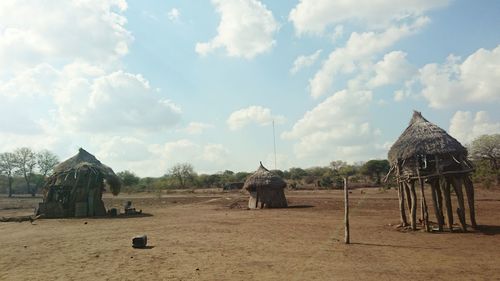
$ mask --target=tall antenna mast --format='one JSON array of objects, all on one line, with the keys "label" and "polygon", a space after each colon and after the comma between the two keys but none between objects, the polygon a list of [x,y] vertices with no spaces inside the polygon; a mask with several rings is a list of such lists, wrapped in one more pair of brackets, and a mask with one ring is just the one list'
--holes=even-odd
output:
[{"label": "tall antenna mast", "polygon": [[274,166],[275,170],[277,169],[276,152],[276,148],[275,133],[275,129],[274,118],[272,122],[273,128],[273,133],[274,149]]}]

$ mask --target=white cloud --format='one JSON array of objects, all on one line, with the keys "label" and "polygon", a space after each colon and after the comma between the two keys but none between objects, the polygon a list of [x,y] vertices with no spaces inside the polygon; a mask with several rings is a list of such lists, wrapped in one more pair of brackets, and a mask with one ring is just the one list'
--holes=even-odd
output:
[{"label": "white cloud", "polygon": [[208,144],[202,144],[196,143],[188,139],[180,139],[175,141],[167,142],[163,144],[155,144],[150,146],[150,150],[157,158],[151,163],[156,163],[157,167],[151,168],[158,172],[154,174],[158,174],[162,171],[163,173],[167,172],[168,168],[178,163],[188,162],[194,166],[196,172],[200,172],[218,170],[223,170],[227,164],[229,152],[223,145],[210,143]]},{"label": "white cloud", "polygon": [[246,108],[238,110],[232,113],[226,121],[228,125],[231,130],[235,130],[240,129],[249,124],[254,123],[258,124],[262,126],[271,124],[273,120],[277,123],[281,123],[285,121],[284,117],[280,115],[272,115],[270,108],[265,108],[261,106],[251,106]]},{"label": "white cloud", "polygon": [[468,57],[464,62],[460,64],[460,58],[452,55],[449,56],[446,63],[442,65],[436,64],[430,64],[426,65],[419,70],[419,78],[423,88],[422,93],[423,97],[429,102],[430,107],[437,108],[442,108],[457,105],[471,103],[498,103],[500,100],[500,84],[498,80],[500,76],[500,44],[492,50],[480,49]]},{"label": "white cloud", "polygon": [[[123,130],[153,131],[173,127],[180,119],[181,109],[172,102],[163,98],[160,94],[149,86],[149,82],[140,75],[135,75],[121,71],[117,71],[107,74],[98,68],[85,64],[77,63],[66,66],[61,72],[45,65],[41,65],[22,73],[0,86],[0,97],[15,104],[22,109],[22,103],[29,105],[33,101],[39,102],[38,106],[30,106],[28,113],[24,112],[32,122],[38,124],[42,123],[49,127],[58,126],[61,130],[70,131],[104,132],[111,133]],[[41,108],[40,113],[36,108]]]},{"label": "white cloud", "polygon": [[125,162],[134,162],[144,160],[150,158],[152,155],[148,148],[148,144],[142,140],[135,137],[125,136],[114,136],[110,137],[106,136],[95,136],[91,139],[91,143],[95,145],[100,148],[95,153],[107,161],[112,161],[113,163],[122,161]]},{"label": "white cloud", "polygon": [[179,122],[182,110],[158,89],[153,89],[142,75],[120,70],[122,57],[128,52],[128,46],[133,39],[130,32],[125,29],[126,19],[124,15],[127,6],[124,0],[88,0],[58,2],[0,1],[0,93],[0,112],[7,118],[0,118],[0,151],[9,151],[21,146],[27,146],[37,149],[49,149],[65,157],[73,155],[79,147],[84,147],[118,170],[131,169],[142,175],[158,175],[164,173],[163,159],[154,153],[158,136]]},{"label": "white cloud", "polygon": [[353,32],[344,47],[335,49],[323,63],[321,68],[309,82],[311,96],[315,98],[322,96],[330,91],[333,84],[334,76],[341,74],[353,73],[358,67],[358,65],[369,59],[375,54],[379,53],[389,47],[402,38],[411,34],[417,31],[423,26],[428,23],[429,19],[422,17],[416,20],[410,25],[405,24],[397,27],[391,27],[384,31],[379,33],[373,32],[367,32],[361,33]]},{"label": "white cloud", "polygon": [[[349,120],[356,120],[358,114],[354,114],[354,112],[361,112],[367,108],[372,99],[372,93],[368,91],[350,92],[346,90],[342,90],[329,97],[313,109],[307,112],[304,117],[295,123],[291,131],[285,132],[281,135],[286,139],[295,139],[316,133],[314,132],[329,130],[333,127],[349,127]],[[343,137],[340,133],[337,137]]]},{"label": "white cloud", "polygon": [[343,25],[337,25],[334,30],[332,36],[331,34],[331,39],[334,44],[338,39],[342,37],[344,32],[344,28]]},{"label": "white cloud", "polygon": [[[282,170],[288,169],[288,168],[293,166],[291,162],[290,155],[286,154],[278,153],[276,155],[276,168]],[[274,153],[270,153],[266,156],[264,161],[262,161],[264,166],[268,169],[274,169],[275,167],[275,157]]]},{"label": "white cloud", "polygon": [[228,159],[229,159],[229,152],[223,145],[219,144],[208,144],[203,147],[203,151],[201,155],[202,160],[212,163],[226,164]]},{"label": "white cloud", "polygon": [[300,35],[305,33],[318,34],[323,34],[327,28],[336,24],[344,22],[351,22],[358,23],[371,29],[385,28],[392,24],[407,19],[412,20],[419,17],[425,12],[429,10],[445,6],[448,4],[449,0],[408,0],[404,1],[392,0],[385,0],[373,1],[369,0],[355,1],[308,0],[300,0],[296,7],[292,9],[289,15],[289,21],[293,22],[295,28],[296,34]]},{"label": "white cloud", "polygon": [[243,57],[247,59],[251,59],[257,55],[268,51],[274,46],[275,42],[273,35],[278,31],[278,25],[271,12],[260,1],[254,0],[211,0],[221,17],[220,23],[217,29],[218,34],[208,42],[201,43],[197,43],[195,49],[197,53],[203,56],[219,48],[224,48],[229,56],[236,57]]},{"label": "white cloud", "polygon": [[197,135],[202,134],[204,130],[209,129],[214,127],[213,125],[199,122],[190,122],[186,128],[184,130],[189,134],[193,135]]},{"label": "white cloud", "polygon": [[295,155],[299,158],[311,158],[327,160],[340,159],[351,161],[363,159],[366,155],[358,154],[362,151],[368,150],[374,147],[374,136],[378,135],[379,131],[371,126],[362,113],[367,112],[372,100],[372,93],[368,91],[352,91],[344,90],[336,93],[328,98],[313,109],[305,114],[303,118],[296,122],[292,129],[282,134],[282,138],[292,140],[298,140],[294,147]]},{"label": "white cloud", "polygon": [[128,52],[128,46],[132,39],[131,33],[124,28],[127,19],[122,15],[127,7],[126,2],[118,0],[91,0],[87,1],[0,1],[0,66],[0,75],[19,71],[26,67],[31,67],[42,63],[59,64],[72,61],[76,58],[100,64],[104,62],[111,62],[124,55]]},{"label": "white cloud", "polygon": [[368,82],[368,86],[373,88],[383,86],[385,85],[398,83],[405,80],[409,78],[414,74],[415,70],[413,66],[406,60],[406,53],[399,51],[394,51],[385,55],[383,59],[375,64],[374,68],[375,76]]},{"label": "white cloud", "polygon": [[291,75],[296,73],[303,68],[308,67],[314,64],[317,60],[322,51],[323,50],[318,50],[312,54],[308,56],[306,56],[302,55],[296,58],[290,71]]},{"label": "white cloud", "polygon": [[176,8],[172,8],[168,13],[167,15],[169,20],[173,22],[177,22],[179,19],[181,14],[179,10]]},{"label": "white cloud", "polygon": [[500,133],[500,122],[495,122],[490,120],[488,113],[484,111],[478,111],[475,115],[469,111],[457,111],[454,115],[450,121],[450,126],[449,131],[451,135],[459,140],[463,144],[468,144],[476,138],[482,135],[487,134],[491,134]]}]

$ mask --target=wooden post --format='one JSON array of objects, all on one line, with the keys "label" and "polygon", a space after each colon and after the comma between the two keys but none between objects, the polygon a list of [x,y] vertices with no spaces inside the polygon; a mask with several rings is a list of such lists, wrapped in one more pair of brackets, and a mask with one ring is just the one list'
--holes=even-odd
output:
[{"label": "wooden post", "polygon": [[447,216],[447,223],[451,233],[452,231],[453,233],[453,212],[450,192],[451,186],[450,179],[446,178],[445,182],[446,183],[441,186],[442,187],[445,199],[446,210]]},{"label": "wooden post", "polygon": [[462,189],[462,181],[456,178],[458,177],[455,176],[451,176],[452,185],[456,193],[459,206],[459,208],[457,208],[457,214],[459,218],[459,220],[461,224],[462,229],[465,233],[467,231],[466,227],[465,212],[465,207]]},{"label": "wooden post", "polygon": [[440,186],[440,182],[442,178],[441,173],[441,169],[440,160],[438,156],[439,155],[434,155],[436,171],[439,176],[436,178],[431,182],[431,186],[434,204],[435,211],[435,215],[438,222],[438,229],[439,231],[443,231],[444,220],[443,211],[443,203],[441,191]]},{"label": "wooden post", "polygon": [[260,198],[259,197],[259,189],[256,189],[256,194],[255,209],[259,208],[258,207],[259,201]]},{"label": "wooden post", "polygon": [[413,180],[409,183],[406,183],[407,186],[409,184],[410,193],[411,201],[411,226],[412,230],[417,230],[416,225],[416,204],[417,206],[416,199],[415,184]]},{"label": "wooden post", "polygon": [[350,244],[350,240],[349,223],[349,215],[348,192],[348,176],[344,177],[344,196],[345,216],[345,244]]},{"label": "wooden post", "polygon": [[439,190],[439,179],[436,179],[431,182],[431,192],[433,203],[435,215],[438,222],[438,227],[439,231],[443,231],[443,220],[438,199],[437,191]]},{"label": "wooden post", "polygon": [[399,206],[400,212],[401,226],[404,227],[408,226],[408,224],[405,209],[405,194],[403,185],[405,185],[401,182],[399,183],[398,184],[398,192]]},{"label": "wooden post", "polygon": [[400,165],[399,160],[396,165],[396,171],[397,175],[396,175],[398,187],[398,195],[400,214],[401,226],[404,227],[408,226],[405,209],[405,197],[404,184],[400,179]]},{"label": "wooden post", "polygon": [[474,195],[474,190],[472,181],[469,176],[470,175],[464,175],[464,182],[466,193],[467,196],[469,209],[471,224],[474,229],[477,229],[477,225],[475,216]]},{"label": "wooden post", "polygon": [[439,231],[443,231],[444,222],[443,205],[443,200],[442,193],[440,187],[441,182],[440,179],[437,179],[436,182],[436,186],[435,190],[437,198],[438,212],[438,224],[440,224]]},{"label": "wooden post", "polygon": [[[425,228],[425,231],[429,232],[430,230],[428,215],[428,210],[425,197],[424,186],[424,180],[420,175],[419,167],[417,166],[416,170],[419,181],[421,197],[421,212],[423,224]],[[416,163],[418,163],[418,159],[416,159]]]},{"label": "wooden post", "polygon": [[412,203],[410,202],[412,202],[410,190],[409,185],[404,183],[404,187],[407,203],[407,207],[411,214],[411,207]]},{"label": "wooden post", "polygon": [[421,197],[421,207],[423,223],[425,228],[426,232],[429,232],[430,230],[429,220],[428,211],[428,207],[427,207],[425,195],[424,190],[424,180],[421,178],[419,178],[420,187]]}]

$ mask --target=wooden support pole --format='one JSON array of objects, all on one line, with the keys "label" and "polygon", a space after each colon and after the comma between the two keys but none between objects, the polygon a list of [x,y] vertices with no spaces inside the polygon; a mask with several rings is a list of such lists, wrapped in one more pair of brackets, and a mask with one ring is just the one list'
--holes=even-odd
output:
[{"label": "wooden support pole", "polygon": [[477,225],[475,216],[474,189],[472,181],[469,175],[464,175],[463,180],[464,178],[464,184],[468,201],[468,202],[471,224],[474,229],[477,229]]},{"label": "wooden support pole", "polygon": [[397,165],[395,165],[396,169],[396,173],[398,186],[398,195],[400,214],[401,226],[404,227],[408,226],[408,224],[405,209],[405,196],[404,183],[400,180],[401,170],[399,159]]},{"label": "wooden support pole", "polygon": [[345,244],[350,244],[350,240],[349,223],[349,211],[348,196],[349,198],[348,191],[348,177],[344,177],[344,196],[345,216]]},{"label": "wooden support pole", "polygon": [[435,212],[436,218],[438,222],[438,229],[439,231],[443,231],[444,220],[443,211],[443,200],[440,185],[441,185],[442,175],[441,176],[442,171],[440,163],[440,159],[438,155],[434,155],[435,163],[436,170],[439,175],[438,177],[434,179],[431,183],[432,192],[433,194],[433,198],[435,201],[434,208],[435,206]]},{"label": "wooden support pole", "polygon": [[439,203],[437,192],[439,189],[439,181],[438,179],[431,181],[431,191],[434,209],[434,211],[438,224],[438,229],[439,231],[443,231],[443,221],[442,214]]},{"label": "wooden support pole", "polygon": [[426,232],[430,232],[429,218],[428,213],[428,208],[426,202],[425,194],[424,189],[424,179],[420,178],[419,182],[420,186],[421,200],[421,207],[423,224]]},{"label": "wooden support pole", "polygon": [[436,182],[436,186],[435,190],[437,198],[438,210],[439,208],[438,212],[439,218],[438,216],[439,231],[443,231],[444,222],[443,205],[443,199],[441,190],[440,186],[441,182],[440,179],[437,179]]},{"label": "wooden support pole", "polygon": [[407,204],[407,208],[411,215],[412,201],[411,196],[410,189],[408,184],[403,183],[403,185],[405,192]]},{"label": "wooden support pole", "polygon": [[446,177],[445,184],[441,185],[443,192],[445,201],[447,217],[447,222],[450,232],[453,232],[453,212],[451,198],[450,189],[451,191],[451,186],[450,179]]},{"label": "wooden support pole", "polygon": [[[420,187],[421,201],[421,215],[424,228],[425,226],[425,231],[429,233],[430,229],[428,214],[428,208],[426,202],[425,194],[424,189],[424,180],[421,176],[420,173],[418,165],[416,169]],[[418,159],[416,159],[416,163],[418,163]]]},{"label": "wooden support pole", "polygon": [[405,209],[405,196],[404,185],[401,181],[398,185],[398,192],[399,206],[400,212],[401,226],[404,227],[408,226],[408,224]]},{"label": "wooden support pole", "polygon": [[465,207],[463,194],[462,189],[462,180],[454,176],[449,178],[451,178],[452,185],[455,191],[457,198],[459,206],[459,208],[457,208],[457,214],[459,218],[459,220],[461,224],[462,229],[465,233],[467,231],[466,227],[465,212]]},{"label": "wooden support pole", "polygon": [[406,185],[409,185],[411,201],[411,226],[412,230],[417,230],[416,223],[416,209],[417,209],[415,186],[414,181],[409,182],[411,183],[406,183]]}]

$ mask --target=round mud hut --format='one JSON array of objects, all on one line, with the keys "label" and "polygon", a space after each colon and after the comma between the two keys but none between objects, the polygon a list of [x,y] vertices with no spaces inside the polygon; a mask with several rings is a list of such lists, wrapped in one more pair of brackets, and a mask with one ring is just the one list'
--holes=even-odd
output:
[{"label": "round mud hut", "polygon": [[105,190],[105,181],[110,188],[113,194],[116,195],[120,192],[121,184],[120,180],[116,175],[111,168],[103,164],[92,155],[80,147],[78,154],[61,163],[54,168],[54,172],[47,180],[43,188],[44,194],[43,202],[39,206],[37,213],[49,218],[58,217],[83,217],[102,216],[106,215],[106,210],[102,199],[102,195]]},{"label": "round mud hut", "polygon": [[274,174],[268,170],[260,163],[260,166],[255,173],[248,177],[244,184],[243,189],[248,191],[250,195],[248,206],[250,209],[265,208],[283,208],[287,207],[287,201],[285,197],[284,190],[286,183],[282,178]]},{"label": "round mud hut", "polygon": [[[474,191],[470,174],[474,169],[471,163],[467,158],[467,149],[444,130],[424,118],[420,112],[415,111],[409,125],[389,150],[388,157],[391,164],[391,173],[394,173],[398,184],[398,192],[401,223],[404,227],[411,226],[412,230],[417,230],[417,206],[416,183],[420,191],[420,199],[421,221],[426,231],[430,231],[428,211],[424,188],[425,183],[430,186],[434,211],[439,231],[443,231],[444,219],[443,212],[446,207],[447,222],[449,230],[453,232],[453,210],[451,198],[451,188],[453,188],[458,203],[457,214],[462,230],[466,232],[465,206],[463,188],[464,185],[467,198],[472,228],[476,228],[474,201]],[[407,222],[405,203],[410,215],[410,225]]]}]

